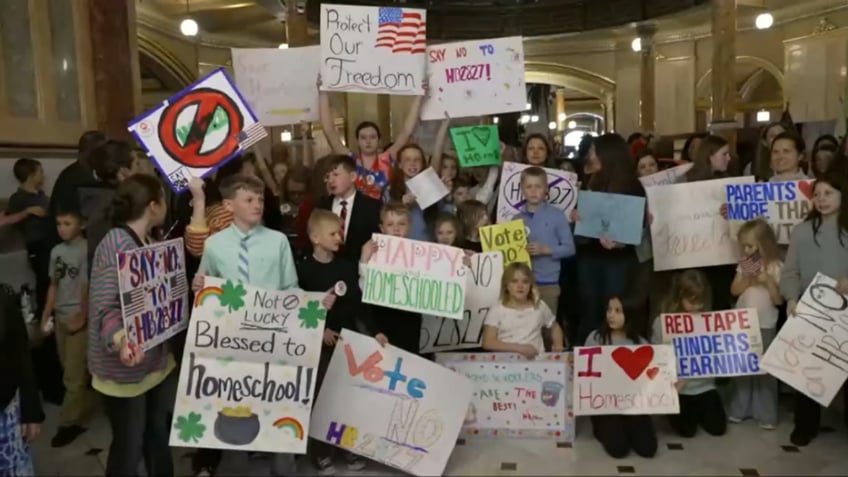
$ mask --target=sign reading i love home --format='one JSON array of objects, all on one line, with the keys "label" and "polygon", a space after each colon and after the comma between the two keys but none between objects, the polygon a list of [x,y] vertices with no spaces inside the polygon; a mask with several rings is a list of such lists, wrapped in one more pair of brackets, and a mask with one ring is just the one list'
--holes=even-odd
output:
[{"label": "sign reading i love home", "polygon": [[780,244],[789,244],[792,230],[795,226],[803,221],[807,216],[812,207],[813,187],[814,180],[803,180],[783,182],[762,182],[746,184],[726,184],[727,212],[727,218],[731,225],[731,233],[735,234],[744,222],[758,218],[765,220],[772,226]]},{"label": "sign reading i love home", "polygon": [[450,132],[457,155],[460,167],[495,166],[501,164],[500,147],[497,125],[487,125],[485,126],[472,126],[451,128]]}]

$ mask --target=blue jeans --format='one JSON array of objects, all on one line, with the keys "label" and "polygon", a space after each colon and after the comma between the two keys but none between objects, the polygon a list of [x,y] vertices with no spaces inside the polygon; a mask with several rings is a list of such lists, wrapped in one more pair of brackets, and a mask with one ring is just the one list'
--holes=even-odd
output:
[{"label": "blue jeans", "polygon": [[607,303],[610,297],[618,295],[624,302],[627,290],[632,277],[632,265],[635,259],[629,256],[616,254],[608,256],[598,255],[589,255],[578,257],[579,294],[582,311],[578,327],[577,340],[576,345],[582,346],[591,333],[599,328],[606,315]]}]

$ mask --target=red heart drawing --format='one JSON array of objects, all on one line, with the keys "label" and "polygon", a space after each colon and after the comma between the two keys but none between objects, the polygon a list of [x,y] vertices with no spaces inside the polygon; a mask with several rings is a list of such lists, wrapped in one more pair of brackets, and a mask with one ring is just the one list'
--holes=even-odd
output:
[{"label": "red heart drawing", "polygon": [[624,347],[620,347],[613,351],[611,355],[616,364],[630,377],[630,379],[635,381],[649,365],[654,355],[652,346],[642,346],[634,350]]},{"label": "red heart drawing", "polygon": [[659,374],[659,368],[657,367],[654,367],[647,369],[646,374],[649,379],[652,380]]},{"label": "red heart drawing", "polygon": [[814,180],[810,180],[808,181],[799,181],[798,186],[800,190],[808,200],[813,200],[813,192]]}]

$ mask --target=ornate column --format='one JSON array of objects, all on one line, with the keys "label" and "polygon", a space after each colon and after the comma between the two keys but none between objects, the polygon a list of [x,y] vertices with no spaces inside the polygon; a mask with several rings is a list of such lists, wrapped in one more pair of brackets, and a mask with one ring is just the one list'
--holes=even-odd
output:
[{"label": "ornate column", "polygon": [[560,119],[565,117],[565,89],[560,88],[555,91],[555,99],[556,103],[555,112],[555,121],[557,125],[556,130],[558,132],[563,132],[565,128],[565,122]]},{"label": "ornate column", "polygon": [[736,29],[737,17],[736,6],[737,0],[711,0],[713,52],[711,81],[712,91],[712,120],[709,127],[712,132],[726,138],[731,145],[731,150],[735,149],[736,131],[736,121],[735,117],[736,109],[736,89],[734,72]]},{"label": "ornate column", "polygon": [[640,93],[640,128],[643,133],[649,133],[655,131],[655,58],[654,37],[656,33],[656,27],[653,25],[640,25],[637,30],[641,42]]}]

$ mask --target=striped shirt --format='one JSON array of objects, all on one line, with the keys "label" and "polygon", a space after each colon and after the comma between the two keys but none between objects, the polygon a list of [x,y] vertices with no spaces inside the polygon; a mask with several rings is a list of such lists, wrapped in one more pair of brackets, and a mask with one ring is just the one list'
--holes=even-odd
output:
[{"label": "striped shirt", "polygon": [[216,204],[207,207],[205,212],[206,218],[206,226],[197,226],[192,224],[186,227],[184,236],[186,248],[191,255],[200,258],[203,254],[205,242],[211,235],[225,229],[231,225],[233,220],[232,214],[226,210],[222,204]]}]

